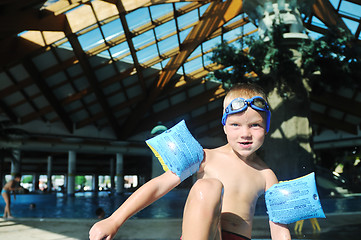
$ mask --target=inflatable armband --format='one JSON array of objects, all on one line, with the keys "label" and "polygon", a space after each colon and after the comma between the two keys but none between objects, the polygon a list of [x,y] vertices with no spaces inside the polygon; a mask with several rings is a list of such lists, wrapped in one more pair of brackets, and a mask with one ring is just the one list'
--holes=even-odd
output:
[{"label": "inflatable armband", "polygon": [[202,162],[204,155],[203,149],[196,139],[192,136],[187,127],[184,120],[183,120],[171,128],[156,136],[146,141],[147,144],[161,163],[164,171],[171,171],[180,177],[181,181],[182,181],[199,170],[200,163]]},{"label": "inflatable armband", "polygon": [[265,194],[265,198],[268,216],[270,220],[276,223],[288,224],[302,219],[319,218],[326,218],[322,208],[316,186],[315,177],[315,173],[311,173],[303,177],[288,181],[278,183],[268,189]]}]

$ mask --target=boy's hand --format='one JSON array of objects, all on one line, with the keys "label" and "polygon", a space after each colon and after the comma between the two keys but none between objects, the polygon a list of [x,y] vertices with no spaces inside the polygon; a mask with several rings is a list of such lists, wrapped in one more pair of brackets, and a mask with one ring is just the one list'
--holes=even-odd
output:
[{"label": "boy's hand", "polygon": [[94,224],[92,228],[90,229],[89,234],[89,239],[92,240],[109,240],[113,239],[116,234],[118,230],[115,223],[109,218],[108,218]]}]

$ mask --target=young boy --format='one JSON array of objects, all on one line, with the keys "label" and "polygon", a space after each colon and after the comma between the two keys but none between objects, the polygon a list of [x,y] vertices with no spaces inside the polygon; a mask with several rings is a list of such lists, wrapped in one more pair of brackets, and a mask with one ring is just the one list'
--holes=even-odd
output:
[{"label": "young boy", "polygon": [[13,218],[13,215],[12,217],[10,209],[11,201],[11,196],[10,194],[13,190],[14,200],[16,199],[16,195],[15,190],[20,189],[21,189],[20,184],[21,178],[21,174],[16,174],[14,177],[14,179],[6,183],[2,189],[1,194],[4,199],[5,203],[4,213],[3,218]]},{"label": "young boy", "polygon": [[[255,208],[257,200],[265,191],[278,181],[272,170],[256,155],[256,151],[262,146],[270,125],[270,113],[265,94],[261,88],[252,84],[241,84],[232,88],[224,99],[224,112],[222,120],[228,144],[215,149],[204,149],[204,158],[197,174],[198,179],[191,189],[185,205],[182,228],[182,240],[215,240],[250,239]],[[112,239],[120,227],[128,218],[164,195],[180,183],[180,178],[171,172],[168,171],[158,177],[153,179],[145,184],[134,193],[108,218],[95,224],[90,231],[90,240]],[[274,223],[269,221],[272,239],[282,240],[291,239],[289,230],[286,225]]]}]

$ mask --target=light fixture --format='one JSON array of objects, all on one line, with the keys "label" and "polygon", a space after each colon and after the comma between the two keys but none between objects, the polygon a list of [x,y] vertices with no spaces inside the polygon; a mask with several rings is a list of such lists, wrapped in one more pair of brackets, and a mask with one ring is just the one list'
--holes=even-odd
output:
[{"label": "light fixture", "polygon": [[298,39],[300,38],[304,39],[308,37],[302,21],[301,14],[308,15],[314,0],[243,0],[243,7],[245,12],[249,17],[252,22],[258,27],[258,32],[261,39],[267,40],[269,32],[271,31],[274,23],[277,24],[283,23],[286,27],[286,31],[284,34],[284,38]]}]

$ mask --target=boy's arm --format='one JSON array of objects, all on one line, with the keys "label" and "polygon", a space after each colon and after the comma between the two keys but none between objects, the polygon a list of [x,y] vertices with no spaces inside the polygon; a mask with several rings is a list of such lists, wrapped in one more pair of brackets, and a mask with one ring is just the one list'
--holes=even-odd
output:
[{"label": "boy's arm", "polygon": [[271,239],[274,240],[291,240],[291,236],[288,228],[287,225],[283,224],[275,223],[271,221],[269,221],[270,228],[271,234]]},{"label": "boy's arm", "polygon": [[97,240],[104,239],[109,240],[113,238],[122,224],[129,218],[136,213],[149,205],[163,196],[175,187],[181,182],[180,178],[170,171],[168,171],[163,174],[151,180],[142,186],[129,197],[111,216],[95,224],[91,229],[89,233],[90,240]]},{"label": "boy's arm", "polygon": [[[287,225],[278,223],[275,223],[271,221],[269,221],[271,236],[272,240],[291,240],[291,237],[290,232]],[[278,183],[278,180],[276,176],[272,170],[268,169],[265,171],[266,186],[265,190],[267,190],[273,185]]]}]

